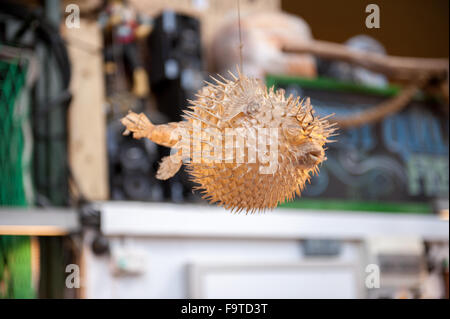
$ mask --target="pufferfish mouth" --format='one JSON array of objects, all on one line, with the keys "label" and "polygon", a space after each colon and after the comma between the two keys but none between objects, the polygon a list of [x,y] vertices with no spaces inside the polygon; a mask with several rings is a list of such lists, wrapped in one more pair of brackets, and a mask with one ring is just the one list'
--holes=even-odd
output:
[{"label": "pufferfish mouth", "polygon": [[323,150],[312,150],[306,155],[309,157],[309,161],[315,164],[316,164],[320,163],[323,159],[324,154]]},{"label": "pufferfish mouth", "polygon": [[325,153],[322,147],[315,143],[308,143],[301,146],[302,149],[298,155],[297,161],[297,165],[305,169],[309,169],[319,164],[325,160]]}]

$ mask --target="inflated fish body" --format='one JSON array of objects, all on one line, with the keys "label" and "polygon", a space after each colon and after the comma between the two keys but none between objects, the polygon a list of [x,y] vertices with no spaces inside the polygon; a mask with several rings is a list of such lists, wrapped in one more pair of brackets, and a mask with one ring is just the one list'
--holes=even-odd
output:
[{"label": "inflated fish body", "polygon": [[325,145],[335,129],[326,119],[317,117],[308,99],[301,101],[290,96],[286,98],[283,90],[269,89],[258,80],[240,74],[230,80],[222,78],[206,86],[200,90],[184,115],[184,121],[162,125],[153,125],[144,114],[130,113],[121,120],[126,127],[125,133],[133,133],[134,138],[147,138],[158,144],[173,148],[172,155],[164,158],[157,173],[158,179],[169,179],[185,164],[194,182],[198,184],[197,188],[201,190],[204,198],[228,209],[251,212],[274,208],[280,203],[294,198],[295,194],[300,194],[312,174],[318,173],[318,165],[325,160]]}]

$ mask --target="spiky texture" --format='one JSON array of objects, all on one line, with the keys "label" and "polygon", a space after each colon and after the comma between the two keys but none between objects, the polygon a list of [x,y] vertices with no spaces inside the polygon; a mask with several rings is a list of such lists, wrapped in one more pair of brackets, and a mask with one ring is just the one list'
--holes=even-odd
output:
[{"label": "spiky texture", "polygon": [[[326,118],[318,118],[308,100],[301,101],[290,96],[286,98],[283,90],[268,89],[264,84],[255,79],[248,78],[240,74],[236,78],[231,72],[232,79],[214,79],[215,83],[209,83],[196,95],[197,99],[193,101],[184,115],[185,121],[162,126],[144,125],[145,129],[141,125],[146,119],[141,119],[142,115],[131,113],[121,121],[137,137],[145,136],[157,143],[178,148],[178,153],[172,155],[174,162],[181,161],[183,148],[190,146],[190,160],[185,163],[193,181],[198,184],[197,189],[201,191],[203,198],[231,210],[252,212],[275,208],[278,204],[294,198],[296,194],[300,194],[312,175],[318,173],[318,165],[326,159],[324,147],[335,128],[329,124]],[[270,143],[277,143],[276,169],[269,174],[261,172],[261,168],[271,165],[257,157],[252,157],[263,149],[270,150]],[[250,134],[246,134],[246,143],[239,148],[226,143],[227,129],[241,129]],[[182,127],[189,132],[190,139],[174,140],[173,135],[168,137],[169,127]],[[164,163],[157,175],[167,178],[175,174],[178,166]],[[272,136],[261,134],[261,128],[274,129],[278,132],[275,142]],[[222,153],[221,161],[212,155],[218,145]],[[238,152],[243,155],[244,161],[237,162]],[[233,160],[227,158],[230,154],[230,147],[234,148],[231,152]],[[258,132],[258,137],[250,132]],[[254,149],[257,144],[259,149]]]}]

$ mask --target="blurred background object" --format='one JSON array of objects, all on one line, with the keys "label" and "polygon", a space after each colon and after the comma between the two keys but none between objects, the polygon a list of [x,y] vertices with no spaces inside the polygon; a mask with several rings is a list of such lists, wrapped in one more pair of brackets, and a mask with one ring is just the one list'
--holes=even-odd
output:
[{"label": "blurred background object", "polygon": [[[448,298],[449,125],[448,114],[448,1],[380,1],[381,28],[367,28],[364,22],[367,15],[364,2],[351,0],[344,6],[334,1],[242,0],[104,0],[82,0],[0,1],[0,298]],[[240,65],[244,72],[289,95],[310,98],[318,116],[336,113],[331,119],[340,126],[337,142],[328,145],[327,160],[300,197],[264,215],[234,215],[201,201],[184,170],[168,181],[157,180],[154,175],[162,158],[171,151],[148,140],[136,140],[123,135],[123,127],[118,120],[130,110],[146,113],[156,125],[179,120],[187,105],[211,74],[225,74]]]},{"label": "blurred background object", "polygon": [[[312,37],[309,25],[302,18],[284,13],[261,12],[243,15],[240,19],[233,17],[230,21],[226,21],[222,27],[216,32],[213,38],[211,51],[216,73],[224,74],[241,64],[240,55],[242,54],[243,71],[246,75],[263,79],[266,74],[277,74],[294,75],[308,77],[316,77],[316,65],[312,55],[295,55],[282,52],[283,43],[290,42],[308,44]],[[245,44],[240,51],[240,41]]]},{"label": "blurred background object", "polygon": [[[378,74],[361,67],[352,66],[351,64],[339,62],[329,63],[328,61],[324,61],[321,66],[319,63],[319,74],[322,76],[329,77],[344,81],[353,82],[374,87],[386,87],[388,84],[387,78],[382,74]],[[386,51],[382,44],[370,36],[364,35],[359,35],[349,39],[345,43],[350,49],[376,53],[379,54],[385,55]]]}]

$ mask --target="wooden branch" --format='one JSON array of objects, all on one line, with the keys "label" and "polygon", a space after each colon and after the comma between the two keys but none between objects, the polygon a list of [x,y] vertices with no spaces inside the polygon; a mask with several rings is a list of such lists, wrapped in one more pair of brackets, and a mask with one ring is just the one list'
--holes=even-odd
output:
[{"label": "wooden branch", "polygon": [[388,56],[376,53],[352,50],[344,45],[330,42],[314,40],[316,41],[304,43],[285,43],[282,49],[284,52],[301,54],[305,53],[312,54],[319,57],[329,59],[342,61],[358,65],[376,72],[382,73],[393,79],[405,81],[409,81],[424,76],[441,79],[445,79],[448,77],[449,59],[414,58],[404,57]]},{"label": "wooden branch", "polygon": [[377,122],[381,120],[387,116],[394,114],[400,111],[411,101],[414,96],[419,90],[419,86],[415,85],[411,85],[406,88],[398,95],[388,100],[366,110],[358,112],[348,115],[344,117],[343,116],[335,117],[330,120],[332,122],[336,122],[341,129],[351,128],[358,127],[368,124]]}]

